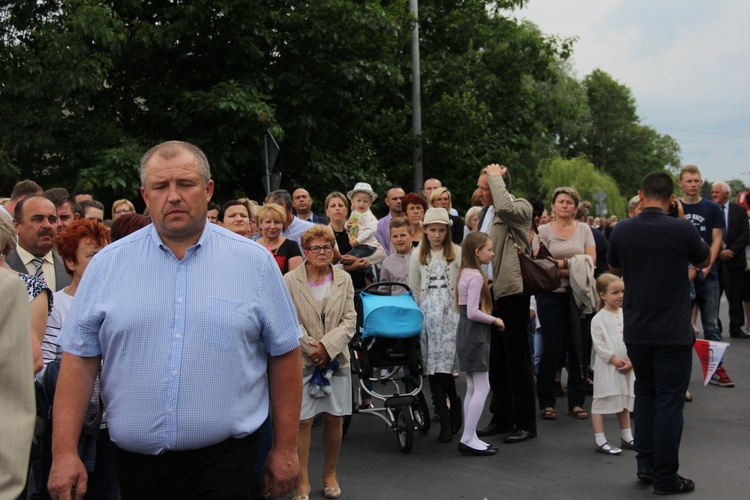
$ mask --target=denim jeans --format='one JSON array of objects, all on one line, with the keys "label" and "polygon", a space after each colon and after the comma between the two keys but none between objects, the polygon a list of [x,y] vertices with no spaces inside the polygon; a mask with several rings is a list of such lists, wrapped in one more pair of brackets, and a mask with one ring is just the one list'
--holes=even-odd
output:
[{"label": "denim jeans", "polygon": [[708,340],[720,341],[722,337],[718,324],[718,319],[720,300],[720,290],[718,278],[711,276],[702,281],[696,281],[696,302],[700,311],[700,317],[705,339]]},{"label": "denim jeans", "polygon": [[533,353],[533,363],[535,372],[538,377],[539,366],[543,350],[543,342],[542,329],[540,328],[534,332]]},{"label": "denim jeans", "polygon": [[654,479],[654,489],[670,489],[677,479],[679,464],[679,450],[684,420],[683,411],[692,365],[692,345],[665,346],[637,345],[627,343],[627,352],[636,374],[634,411],[636,422],[634,438],[638,468],[650,470]]}]

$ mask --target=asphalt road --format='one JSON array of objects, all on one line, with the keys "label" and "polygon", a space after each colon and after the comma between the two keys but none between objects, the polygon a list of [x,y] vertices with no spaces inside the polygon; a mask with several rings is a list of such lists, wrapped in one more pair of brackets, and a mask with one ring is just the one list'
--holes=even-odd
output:
[{"label": "asphalt road", "polygon": [[[558,399],[558,417],[556,421],[538,420],[538,438],[524,443],[505,445],[500,436],[487,439],[501,448],[495,457],[462,456],[457,451],[458,438],[449,444],[438,444],[436,427],[425,434],[417,431],[411,453],[403,454],[397,448],[396,434],[375,417],[355,414],[342,446],[338,468],[338,477],[342,490],[342,498],[364,500],[395,499],[599,499],[625,499],[654,498],[651,487],[636,480],[635,452],[624,450],[622,455],[610,457],[594,451],[594,439],[590,420],[579,421],[565,414],[566,401]],[[727,372],[737,385],[734,389],[703,384],[701,369],[695,356],[690,388],[695,400],[685,405],[685,423],[680,454],[680,474],[696,481],[696,490],[685,497],[696,499],[750,499],[750,340],[726,339],[732,342],[724,357]],[[322,425],[313,428],[313,441],[310,457],[311,499],[322,499]],[[605,417],[605,429],[610,440],[618,442],[619,430],[615,416]],[[726,302],[722,301],[722,321],[727,326]],[[459,380],[459,394],[465,393],[465,383],[462,376]],[[479,426],[489,421],[486,413]],[[590,409],[591,400],[587,399],[586,408]]]}]

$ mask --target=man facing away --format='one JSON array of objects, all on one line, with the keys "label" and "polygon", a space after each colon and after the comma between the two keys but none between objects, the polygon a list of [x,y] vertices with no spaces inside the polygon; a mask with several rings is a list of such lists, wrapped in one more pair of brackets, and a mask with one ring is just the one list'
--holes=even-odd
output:
[{"label": "man facing away", "polygon": [[[257,447],[257,430],[269,414],[269,392],[274,424],[274,446],[265,463],[264,483],[270,496],[281,497],[294,487],[298,472],[296,445],[301,396],[300,332],[295,310],[275,261],[265,249],[208,221],[206,211],[214,188],[207,159],[201,150],[188,143],[173,141],[154,146],[141,160],[141,193],[154,223],[104,249],[91,260],[58,341],[64,350],[54,407],[53,464],[48,487],[54,498],[83,498],[88,478],[77,452],[78,436],[97,373],[101,370],[101,388],[111,438],[117,448],[117,469],[122,498],[248,498]],[[137,266],[127,264],[135,254],[140,259]]]},{"label": "man facing away", "polygon": [[691,263],[702,268],[709,265],[711,257],[709,248],[689,221],[668,216],[667,211],[674,198],[672,177],[662,171],[648,174],[643,180],[639,192],[643,209],[639,216],[617,222],[609,241],[608,260],[611,272],[624,277],[625,291],[623,310],[624,320],[623,336],[636,377],[635,386],[635,446],[637,453],[637,478],[644,482],[653,482],[655,494],[687,493],[695,488],[694,482],[678,475],[680,442],[683,426],[683,411],[692,365],[693,332],[690,321],[690,295],[687,269]]}]

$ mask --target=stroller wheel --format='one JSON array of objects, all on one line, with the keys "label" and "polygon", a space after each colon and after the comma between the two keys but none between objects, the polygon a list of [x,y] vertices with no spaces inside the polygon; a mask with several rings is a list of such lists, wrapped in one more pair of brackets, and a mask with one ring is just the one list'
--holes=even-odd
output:
[{"label": "stroller wheel", "polygon": [[431,422],[429,408],[424,393],[420,392],[417,397],[417,401],[413,404],[412,409],[416,428],[424,432],[428,432],[431,427]]},{"label": "stroller wheel", "polygon": [[403,405],[397,408],[394,413],[395,427],[399,449],[403,453],[409,453],[413,445],[414,433],[414,424],[409,406]]}]

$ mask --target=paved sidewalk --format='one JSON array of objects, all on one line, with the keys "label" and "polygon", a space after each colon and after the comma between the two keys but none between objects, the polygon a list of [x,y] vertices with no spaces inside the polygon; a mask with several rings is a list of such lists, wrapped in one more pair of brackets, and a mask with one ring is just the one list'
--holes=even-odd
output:
[{"label": "paved sidewalk", "polygon": [[[624,499],[655,498],[650,487],[636,480],[635,452],[624,450],[622,455],[610,457],[594,452],[594,439],[590,421],[577,421],[565,413],[566,401],[559,397],[557,421],[538,420],[538,438],[525,443],[510,445],[502,443],[502,436],[489,439],[501,448],[495,457],[460,456],[456,449],[458,438],[449,444],[439,444],[435,427],[428,434],[416,433],[413,449],[409,455],[398,452],[395,435],[380,420],[370,416],[354,415],[349,432],[344,439],[338,469],[338,475],[344,498],[362,500],[421,499]],[[696,482],[696,491],[684,497],[694,499],[729,499],[750,498],[750,340],[724,339],[732,343],[725,356],[725,366],[736,387],[703,386],[700,368],[695,356],[690,388],[695,400],[686,404],[684,430],[681,448],[681,474]],[[322,491],[322,425],[314,429],[310,463],[310,475],[313,485],[311,499],[324,498]],[[607,437],[618,442],[619,432],[616,417],[604,418]],[[722,318],[727,325],[726,303],[722,301]],[[459,394],[466,392],[463,377],[459,381]],[[590,409],[591,401],[588,397],[585,408]],[[488,420],[486,414],[480,426]]]}]

